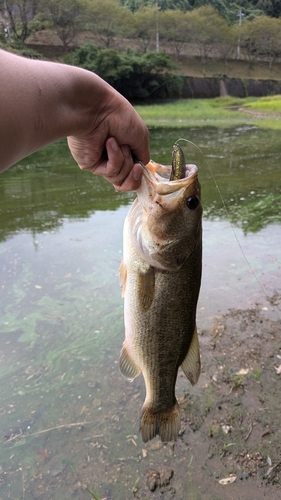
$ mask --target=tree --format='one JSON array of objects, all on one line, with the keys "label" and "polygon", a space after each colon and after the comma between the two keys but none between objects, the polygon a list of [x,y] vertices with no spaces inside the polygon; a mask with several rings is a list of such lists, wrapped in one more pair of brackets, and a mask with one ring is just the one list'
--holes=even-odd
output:
[{"label": "tree", "polygon": [[159,14],[156,7],[147,7],[143,6],[134,13],[133,18],[133,32],[132,37],[136,40],[139,50],[145,53],[148,49],[153,39],[156,40],[157,22],[157,15]]},{"label": "tree", "polygon": [[17,40],[24,42],[31,32],[30,23],[36,14],[39,6],[40,0],[19,0],[15,1],[9,0],[5,0],[2,5],[1,11],[4,18],[8,23],[13,36]]},{"label": "tree", "polygon": [[85,27],[97,34],[102,45],[108,48],[112,46],[114,39],[118,36],[122,37],[124,33],[128,34],[130,32],[133,21],[132,19],[133,15],[127,8],[123,7],[115,0],[96,0],[92,2],[88,0],[86,8],[87,17]]},{"label": "tree", "polygon": [[142,99],[151,97],[155,98],[160,97],[172,97],[180,94],[182,82],[181,79],[168,74],[167,70],[172,69],[174,66],[168,55],[162,52],[149,52],[142,54],[136,52],[129,48],[127,51],[122,52],[111,49],[105,49],[100,51],[96,61],[96,72],[129,100],[136,99]]},{"label": "tree", "polygon": [[96,70],[96,62],[99,52],[99,50],[94,43],[91,42],[87,44],[80,47],[74,51],[69,53],[68,55],[64,57],[64,62],[68,64],[75,65],[93,72],[97,71]]},{"label": "tree", "polygon": [[230,24],[237,24],[237,16],[240,9],[242,10],[244,15],[249,19],[253,19],[258,16],[263,14],[264,12],[259,2],[268,2],[275,1],[279,2],[281,0],[215,0],[189,0],[191,5],[195,9],[204,6],[211,6],[218,11],[221,16]]},{"label": "tree", "polygon": [[162,52],[148,52],[144,54],[137,52],[130,48],[125,51],[120,51],[112,49],[99,49],[92,44],[88,44],[66,56],[66,62],[78,65],[86,69],[93,71],[104,79],[128,99],[143,99],[149,97],[179,97],[183,83],[183,78],[169,74],[169,70],[175,67],[168,55]]},{"label": "tree", "polygon": [[159,1],[155,3],[157,4],[161,11],[170,10],[180,10],[184,12],[191,10],[191,6],[189,0],[159,0]]},{"label": "tree", "polygon": [[74,40],[79,29],[81,25],[83,9],[83,5],[81,0],[42,0],[47,11],[50,15],[52,22],[58,36],[62,42],[64,47],[67,52],[69,46]]},{"label": "tree", "polygon": [[178,59],[184,48],[187,42],[191,42],[191,32],[190,17],[181,11],[179,10],[168,10],[160,13],[160,23],[159,21],[161,39],[162,37],[169,42],[174,46],[177,60]]},{"label": "tree", "polygon": [[212,6],[203,6],[185,14],[187,15],[188,19],[192,41],[197,47],[200,55],[202,64],[205,64],[207,57],[210,57],[215,45],[221,42],[219,31],[225,29],[225,21]]},{"label": "tree", "polygon": [[129,9],[134,13],[140,8],[145,7],[158,7],[161,11],[168,10],[180,10],[184,11],[191,10],[191,6],[189,0],[120,0],[121,4]]},{"label": "tree", "polygon": [[277,18],[281,16],[281,4],[280,0],[253,0],[254,5],[258,8],[262,10],[267,16],[275,17]]},{"label": "tree", "polygon": [[229,2],[225,0],[194,0],[192,3],[193,8],[197,9],[198,8],[205,6],[210,6],[214,8],[219,14],[221,16],[227,20],[229,20],[229,13],[228,15],[229,9]]},{"label": "tree", "polygon": [[240,43],[242,49],[251,65],[258,57],[268,57],[270,70],[275,59],[281,55],[281,20],[272,18],[266,16],[262,16],[251,21],[245,22],[243,26],[241,26]]},{"label": "tree", "polygon": [[236,50],[238,37],[237,34],[239,27],[237,26],[229,26],[225,19],[221,18],[217,27],[218,28],[215,43],[215,47],[217,52],[223,59],[226,65],[229,58],[234,54]]},{"label": "tree", "polygon": [[154,0],[120,0],[121,5],[127,8],[133,13],[137,12],[140,8],[146,7],[150,8],[156,5],[156,1]]}]

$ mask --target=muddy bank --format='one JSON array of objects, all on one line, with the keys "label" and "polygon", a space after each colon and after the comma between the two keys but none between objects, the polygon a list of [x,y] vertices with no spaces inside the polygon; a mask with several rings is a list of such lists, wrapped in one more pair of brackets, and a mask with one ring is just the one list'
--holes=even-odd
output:
[{"label": "muddy bank", "polygon": [[[156,488],[153,494],[147,494],[151,482],[149,470],[139,483],[139,493],[135,498],[189,498],[182,492],[182,485],[186,478],[177,475],[177,461],[186,459],[187,451],[189,459],[186,463],[186,474],[190,476],[190,487],[193,491],[191,498],[207,498],[220,500],[254,498],[267,498],[276,499],[281,497],[281,431],[280,424],[281,354],[280,319],[272,320],[265,318],[261,310],[257,308],[244,311],[235,309],[223,316],[217,317],[211,332],[202,332],[201,340],[203,365],[201,380],[195,394],[193,390],[185,393],[181,398],[182,420],[182,434],[176,443],[168,445],[171,449],[171,460],[165,462],[174,471],[168,486]],[[149,452],[157,443],[146,446]],[[275,304],[280,297],[276,296],[272,300]]]},{"label": "muddy bank", "polygon": [[[202,373],[198,386],[187,390],[184,375],[180,375],[177,387],[177,395],[184,386],[180,396],[182,429],[176,442],[163,444],[157,438],[145,446],[137,436],[128,436],[132,443],[129,457],[123,459],[133,461],[134,475],[130,475],[130,468],[126,467],[127,477],[123,477],[122,471],[125,466],[121,459],[110,467],[101,459],[92,470],[90,464],[81,472],[80,479],[88,485],[91,474],[97,477],[97,468],[101,468],[107,486],[103,492],[103,498],[112,499],[110,483],[120,481],[128,494],[120,493],[120,499],[136,498],[140,500],[155,499],[201,500],[276,499],[281,498],[281,433],[280,422],[281,358],[281,321],[277,311],[276,319],[269,319],[257,304],[255,309],[241,310],[232,310],[227,314],[217,317],[210,331],[201,331]],[[276,294],[271,300],[272,304],[280,303],[280,296]],[[127,399],[132,401],[132,393]]]}]

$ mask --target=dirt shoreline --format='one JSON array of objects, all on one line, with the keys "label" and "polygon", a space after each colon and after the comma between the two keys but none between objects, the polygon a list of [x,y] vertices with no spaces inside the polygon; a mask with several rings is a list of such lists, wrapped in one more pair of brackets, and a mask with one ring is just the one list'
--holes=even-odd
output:
[{"label": "dirt shoreline", "polygon": [[[242,310],[232,310],[225,314],[216,318],[211,332],[201,332],[202,375],[196,391],[192,389],[180,398],[182,414],[182,428],[181,435],[175,443],[168,445],[174,458],[144,471],[134,495],[137,499],[204,499],[213,500],[264,499],[281,499],[281,435],[280,400],[281,378],[281,319],[277,312],[276,319],[266,318],[258,304],[254,309]],[[186,474],[192,469],[192,494],[185,496],[182,486],[187,476],[180,477],[178,464],[186,454],[187,447],[194,464],[187,463]],[[148,454],[163,446],[159,441],[146,446]],[[269,300],[275,305],[280,304],[280,295],[277,294]]]},{"label": "dirt shoreline", "polygon": [[[281,381],[281,295],[276,293],[268,302],[268,307],[257,306],[247,309],[233,309],[215,318],[210,328],[200,332],[202,371],[198,384],[193,388],[187,382],[183,372],[179,373],[176,390],[181,410],[181,430],[176,441],[163,444],[157,437],[145,445],[137,432],[140,409],[145,394],[141,378],[130,385],[121,383],[115,379],[119,412],[111,402],[117,396],[110,392],[103,402],[106,414],[106,427],[102,421],[91,422],[90,410],[78,401],[76,413],[81,420],[83,412],[87,411],[87,421],[70,426],[67,430],[73,451],[74,461],[65,456],[60,443],[56,452],[51,443],[49,433],[43,431],[44,441],[40,440],[40,451],[36,459],[36,467],[30,471],[32,477],[28,476],[28,467],[24,468],[25,485],[24,493],[26,498],[53,498],[54,493],[64,487],[69,493],[63,498],[75,498],[83,500],[91,498],[90,492],[97,488],[98,494],[92,497],[102,500],[232,500],[277,500],[281,498],[281,430],[280,403]],[[19,435],[5,441],[13,453],[17,445],[29,434],[22,431],[22,424]],[[11,481],[16,471],[12,467],[5,469],[0,467],[4,479]],[[130,428],[137,433],[120,436],[122,425],[128,428],[128,410],[132,424]],[[116,441],[112,443],[105,431],[108,425],[116,430],[108,435],[116,437]],[[101,400],[97,400],[93,404],[101,406]]]}]

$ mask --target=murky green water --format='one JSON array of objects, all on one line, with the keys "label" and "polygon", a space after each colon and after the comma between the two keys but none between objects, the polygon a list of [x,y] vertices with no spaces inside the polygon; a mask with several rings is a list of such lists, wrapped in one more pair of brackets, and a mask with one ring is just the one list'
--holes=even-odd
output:
[{"label": "murky green water", "polygon": [[[0,343],[0,499],[48,499],[91,498],[80,485],[95,486],[101,496],[118,500],[133,498],[132,486],[149,463],[138,433],[138,419],[144,395],[143,381],[139,378],[130,385],[118,372],[118,358],[123,339],[123,307],[118,281],[118,270],[122,255],[122,232],[123,222],[134,195],[117,193],[102,179],[79,170],[70,158],[65,142],[60,142],[24,160],[0,177],[1,220],[0,235],[0,290],[1,296]],[[258,302],[264,309],[264,313],[276,317],[276,312],[266,298],[281,290],[281,148],[279,132],[241,128],[231,130],[201,129],[174,131],[151,130],[151,157],[162,163],[170,163],[172,143],[179,137],[184,137],[200,146],[207,160],[192,146],[185,145],[186,160],[198,165],[203,194],[204,216],[204,245],[203,278],[198,314],[199,331],[210,328],[215,316],[232,308],[248,308]],[[155,452],[158,462],[171,460],[170,447]],[[190,460],[188,454],[177,462],[178,474],[185,477],[185,469]],[[187,498],[191,478],[187,475],[181,486],[181,498]],[[200,499],[201,495],[193,478],[193,498]],[[179,397],[187,381],[179,380],[177,391]]]}]

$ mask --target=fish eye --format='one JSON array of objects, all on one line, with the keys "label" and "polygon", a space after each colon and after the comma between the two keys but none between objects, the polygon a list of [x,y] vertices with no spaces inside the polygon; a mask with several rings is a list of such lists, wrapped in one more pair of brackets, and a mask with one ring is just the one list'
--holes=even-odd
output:
[{"label": "fish eye", "polygon": [[186,202],[186,206],[191,210],[195,210],[198,206],[199,205],[199,201],[197,197],[196,196],[192,196],[188,198]]}]

